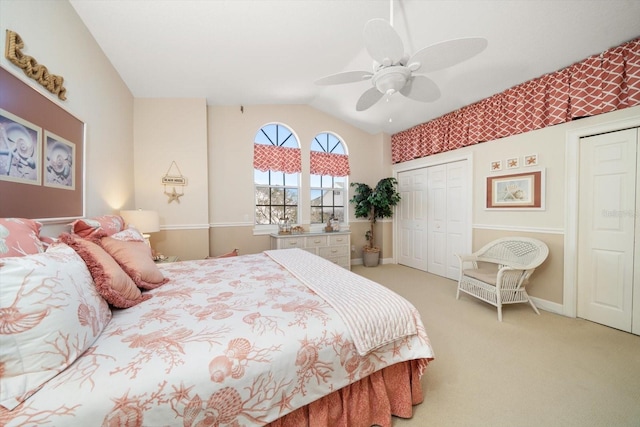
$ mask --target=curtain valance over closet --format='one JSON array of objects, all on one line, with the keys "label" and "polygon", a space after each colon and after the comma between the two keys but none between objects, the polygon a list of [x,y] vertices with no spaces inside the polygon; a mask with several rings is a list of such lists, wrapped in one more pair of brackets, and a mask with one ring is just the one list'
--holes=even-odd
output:
[{"label": "curtain valance over closet", "polygon": [[529,131],[570,121],[577,118],[595,115],[640,105],[640,37],[563,69],[526,82],[473,104],[396,134],[392,135],[392,162],[397,163]]}]

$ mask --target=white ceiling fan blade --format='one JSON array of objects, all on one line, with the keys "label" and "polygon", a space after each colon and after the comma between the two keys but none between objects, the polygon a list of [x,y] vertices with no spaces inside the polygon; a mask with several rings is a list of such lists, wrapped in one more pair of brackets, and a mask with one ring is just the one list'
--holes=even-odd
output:
[{"label": "white ceiling fan blade", "polygon": [[366,49],[371,57],[380,64],[387,66],[398,63],[402,58],[404,54],[404,49],[402,41],[400,37],[393,27],[386,21],[382,19],[372,19],[367,22],[365,26],[363,35]]},{"label": "white ceiling fan blade", "polygon": [[411,99],[422,102],[432,102],[440,98],[441,93],[437,85],[432,80],[425,76],[414,76],[409,79],[404,87],[400,91],[401,94]]},{"label": "white ceiling fan blade", "polygon": [[363,93],[359,99],[356,106],[356,111],[363,111],[369,108],[379,101],[382,98],[383,94],[374,87],[373,87]]},{"label": "white ceiling fan blade", "polygon": [[332,85],[350,83],[358,82],[363,81],[369,79],[373,76],[373,72],[363,71],[350,71],[346,72],[343,72],[331,75],[318,79],[315,83],[318,85]]},{"label": "white ceiling fan blade", "polygon": [[429,46],[418,51],[409,60],[407,65],[412,71],[422,73],[435,71],[455,65],[476,55],[483,51],[488,46],[488,41],[483,38],[460,38],[446,41]]}]

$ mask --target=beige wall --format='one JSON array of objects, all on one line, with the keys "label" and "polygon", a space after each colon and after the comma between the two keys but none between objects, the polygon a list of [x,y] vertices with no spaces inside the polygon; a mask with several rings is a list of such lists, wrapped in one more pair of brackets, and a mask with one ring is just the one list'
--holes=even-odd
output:
[{"label": "beige wall", "polygon": [[[208,235],[209,231],[208,195],[209,189],[207,154],[207,108],[205,99],[144,99],[136,98],[134,104],[134,120],[135,208],[155,210],[159,213],[162,232],[153,235],[151,239],[152,246],[155,250],[168,256],[174,255],[182,259],[202,259],[209,255]],[[178,200],[170,203],[165,191],[172,192],[174,186],[163,186],[161,177],[168,175],[183,175],[187,180],[187,186],[175,186],[176,193],[185,193]]]},{"label": "beige wall", "polygon": [[[0,28],[1,46],[5,47],[6,29],[17,32],[24,41],[23,53],[33,57],[41,64],[45,65],[50,73],[62,76],[67,90],[67,101],[61,101],[25,74],[2,55],[0,65],[76,117],[86,123],[85,197],[86,217],[116,212],[123,207],[132,207],[134,198],[133,169],[133,96],[68,2],[58,1],[0,0]],[[57,224],[47,224],[48,228],[57,229],[64,226]]]}]

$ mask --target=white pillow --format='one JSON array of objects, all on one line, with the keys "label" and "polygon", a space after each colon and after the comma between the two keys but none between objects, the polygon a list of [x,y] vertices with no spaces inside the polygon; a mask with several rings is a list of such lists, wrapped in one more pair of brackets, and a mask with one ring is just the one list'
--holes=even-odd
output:
[{"label": "white pillow", "polygon": [[81,257],[66,244],[56,243],[48,248],[47,252],[19,257],[8,257],[0,260],[0,365],[4,369],[0,378],[0,405],[10,410],[14,408],[33,394],[46,382],[75,361],[98,337],[111,318],[111,313],[107,304],[96,289],[88,269]]},{"label": "white pillow", "polygon": [[111,235],[110,237],[122,241],[133,241],[144,242],[145,240],[142,234],[133,226],[129,226],[129,227],[121,231]]}]

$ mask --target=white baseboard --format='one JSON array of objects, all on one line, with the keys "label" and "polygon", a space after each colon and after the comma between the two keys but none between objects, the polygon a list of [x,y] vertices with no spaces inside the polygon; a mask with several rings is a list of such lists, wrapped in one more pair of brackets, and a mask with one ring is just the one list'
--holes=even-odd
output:
[{"label": "white baseboard", "polygon": [[[361,258],[351,258],[351,265],[363,265],[363,259]],[[380,264],[393,264],[394,262],[392,258],[384,258],[380,260]]]},{"label": "white baseboard", "polygon": [[557,314],[561,315],[565,315],[563,305],[561,304],[538,298],[532,296],[531,298],[538,309],[540,309]]}]

